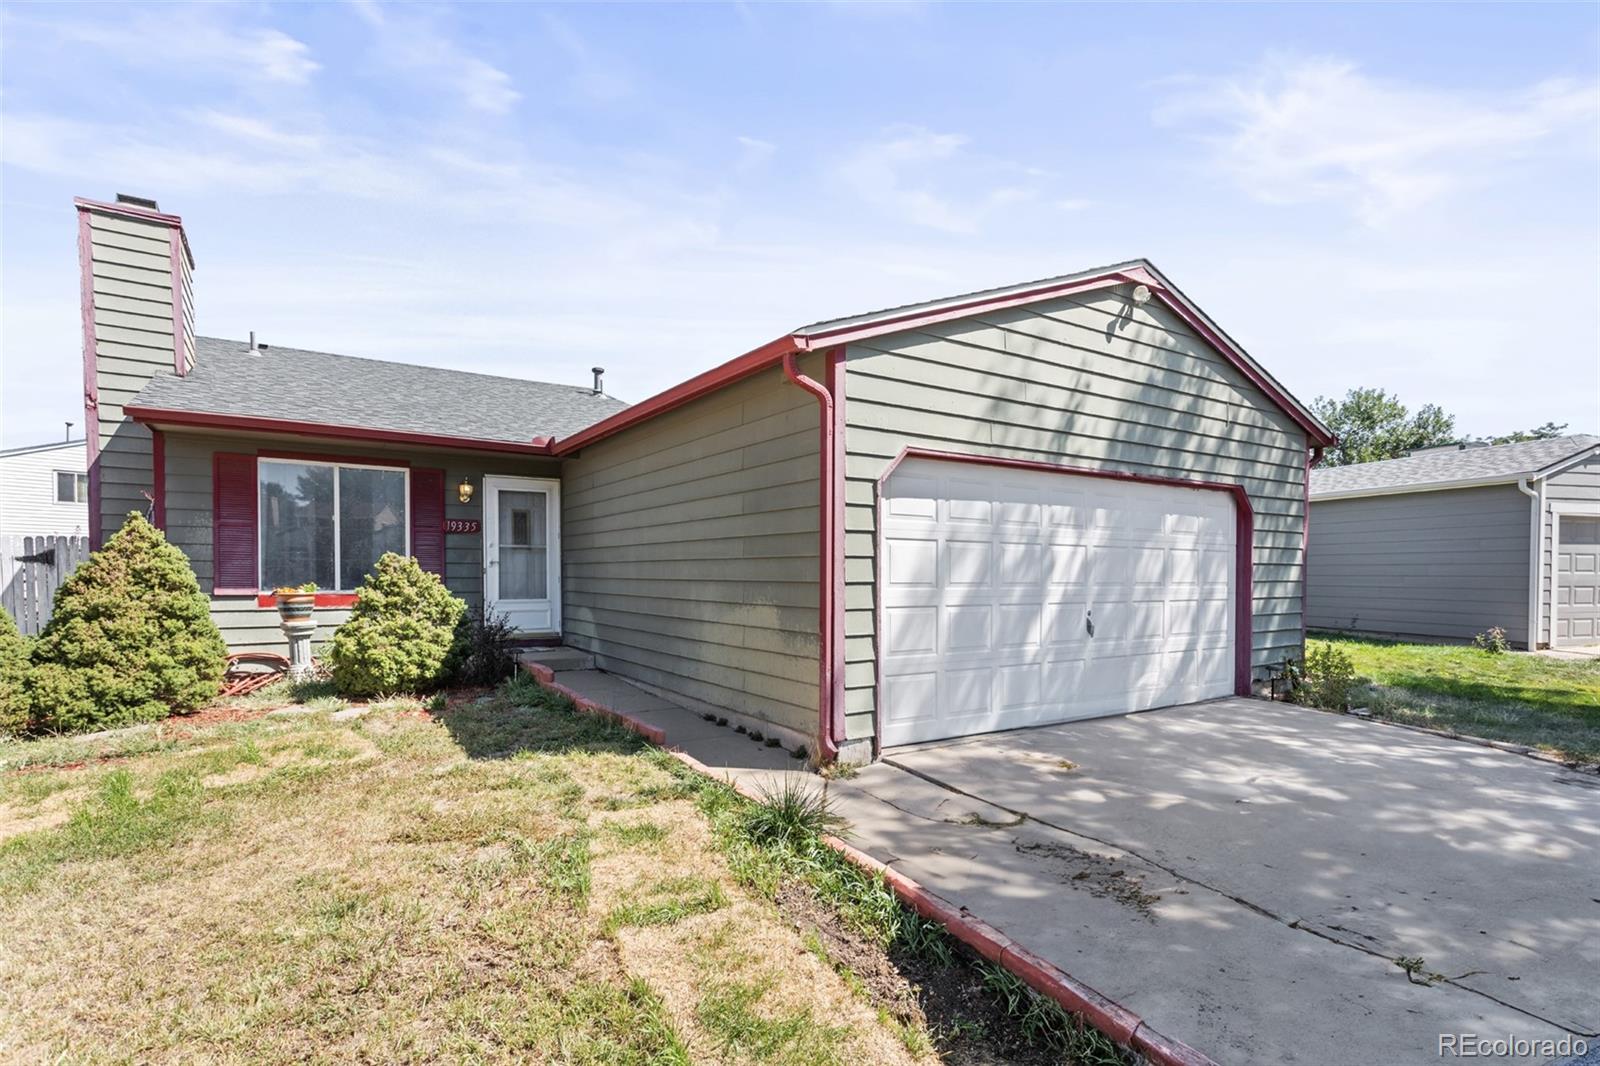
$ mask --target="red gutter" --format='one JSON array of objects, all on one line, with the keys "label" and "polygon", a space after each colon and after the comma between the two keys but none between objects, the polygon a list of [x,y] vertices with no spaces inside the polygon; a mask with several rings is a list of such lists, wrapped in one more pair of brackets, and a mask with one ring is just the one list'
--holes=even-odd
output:
[{"label": "red gutter", "polygon": [[[837,539],[835,526],[836,498],[836,477],[840,439],[837,433],[836,412],[842,410],[839,396],[800,371],[795,361],[796,351],[783,354],[782,365],[786,377],[818,399],[820,418],[819,450],[820,454],[819,613],[819,714],[818,734],[820,763],[832,763],[838,755],[839,716],[842,711],[842,698],[836,697],[836,685],[843,685],[843,668],[836,669],[835,656],[843,651],[836,639],[836,613],[842,606],[842,543]],[[836,367],[843,360],[843,349],[836,349],[828,354],[829,368],[827,376],[837,386],[839,382]]]},{"label": "red gutter", "polygon": [[550,442],[544,438],[525,443],[389,430],[265,417],[181,411],[129,404],[125,409],[129,417],[140,423],[292,434],[302,436],[317,436],[418,445],[456,450],[493,451],[546,456],[552,454]]},{"label": "red gutter", "polygon": [[93,305],[92,241],[89,218],[84,202],[79,202],[78,223],[78,250],[80,262],[80,309],[82,344],[86,462],[88,489],[88,533],[90,550],[98,550],[102,544],[102,525],[99,457],[100,445],[100,426],[98,410],[97,344]]},{"label": "red gutter", "polygon": [[156,528],[164,531],[166,526],[165,499],[165,482],[166,478],[164,433],[159,429],[152,429],[152,520]]}]

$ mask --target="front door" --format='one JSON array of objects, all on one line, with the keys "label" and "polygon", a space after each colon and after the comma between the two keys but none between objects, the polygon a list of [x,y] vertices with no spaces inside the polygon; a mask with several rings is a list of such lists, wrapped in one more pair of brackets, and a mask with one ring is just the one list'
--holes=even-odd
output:
[{"label": "front door", "polygon": [[559,482],[554,480],[491,475],[484,477],[483,524],[485,573],[484,580],[485,601],[490,610],[506,615],[519,633],[552,633],[560,631]]}]

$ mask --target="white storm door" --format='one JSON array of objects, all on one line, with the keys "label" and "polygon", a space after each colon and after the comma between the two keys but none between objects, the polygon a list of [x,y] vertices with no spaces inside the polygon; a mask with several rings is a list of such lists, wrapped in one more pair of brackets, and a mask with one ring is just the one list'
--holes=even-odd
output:
[{"label": "white storm door", "polygon": [[560,631],[559,481],[486,474],[483,481],[484,594],[488,609],[507,616],[518,632],[554,633]]},{"label": "white storm door", "polygon": [[1230,695],[1234,685],[1235,514],[1231,498],[1221,492],[925,459],[905,461],[887,482],[880,505],[880,658],[882,743],[887,746],[1121,713]]}]

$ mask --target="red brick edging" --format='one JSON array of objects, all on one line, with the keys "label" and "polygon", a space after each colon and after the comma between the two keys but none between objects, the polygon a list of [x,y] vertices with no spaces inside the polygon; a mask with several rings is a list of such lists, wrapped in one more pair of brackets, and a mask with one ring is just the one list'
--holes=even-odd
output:
[{"label": "red brick edging", "polygon": [[[830,834],[821,839],[854,865],[883,878],[899,899],[923,917],[943,923],[949,933],[983,958],[1010,971],[1036,991],[1086,1020],[1090,1025],[1159,1066],[1218,1066],[1214,1060],[1183,1042],[1163,1036],[1128,1009],[1091,988],[1005,935],[993,926],[861,850]],[[629,714],[599,704],[554,681],[553,670],[538,664],[523,664],[523,668],[543,686],[572,700],[581,711],[614,721],[662,747],[687,767],[704,776],[729,783],[741,795],[760,802],[764,797],[746,782],[724,778],[683,750],[666,744],[663,730]]]}]

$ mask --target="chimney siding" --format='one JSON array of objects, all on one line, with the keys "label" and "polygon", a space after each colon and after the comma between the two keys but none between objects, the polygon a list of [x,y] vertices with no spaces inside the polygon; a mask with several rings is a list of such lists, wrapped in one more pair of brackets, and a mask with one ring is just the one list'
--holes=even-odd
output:
[{"label": "chimney siding", "polygon": [[179,218],[126,205],[77,200],[84,352],[85,420],[89,468],[90,538],[95,548],[117,529],[130,509],[152,513],[146,494],[155,491],[151,432],[127,419],[123,407],[157,374],[187,373],[194,364],[192,262]]}]

